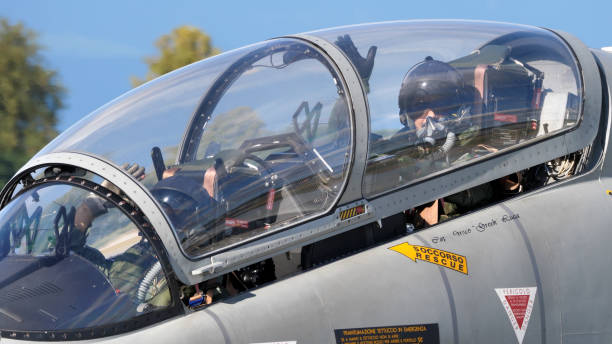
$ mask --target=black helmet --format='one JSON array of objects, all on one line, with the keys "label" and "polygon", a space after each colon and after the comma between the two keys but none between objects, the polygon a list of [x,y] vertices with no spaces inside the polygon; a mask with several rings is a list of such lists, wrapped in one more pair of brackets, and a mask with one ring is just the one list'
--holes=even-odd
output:
[{"label": "black helmet", "polygon": [[193,179],[182,175],[176,175],[159,181],[150,191],[160,204],[176,228],[183,228],[188,223],[193,220],[193,216],[197,216],[198,212],[213,205],[214,201],[207,193],[201,185]]},{"label": "black helmet", "polygon": [[402,82],[398,100],[400,111],[400,119],[403,125],[408,126],[407,117],[413,121],[419,117],[425,109],[432,109],[435,113],[448,114],[456,113],[465,102],[464,87],[464,82],[460,73],[447,63],[435,60],[428,55],[425,60],[417,64],[410,69],[405,76]]}]

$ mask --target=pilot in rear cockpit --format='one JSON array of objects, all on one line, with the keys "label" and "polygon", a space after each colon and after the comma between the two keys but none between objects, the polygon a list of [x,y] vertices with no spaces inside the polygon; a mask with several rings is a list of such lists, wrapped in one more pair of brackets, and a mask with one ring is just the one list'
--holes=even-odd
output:
[{"label": "pilot in rear cockpit", "polygon": [[[400,118],[403,127],[391,140],[401,140],[405,146],[407,140],[410,150],[406,153],[409,163],[402,168],[409,170],[410,178],[418,178],[473,158],[497,151],[497,149],[486,144],[486,136],[481,133],[480,118],[473,113],[477,91],[471,86],[466,84],[461,74],[451,65],[428,56],[409,70],[402,81],[398,99]],[[510,188],[515,187],[517,176],[513,174],[495,183],[486,183],[468,190],[446,197],[412,210],[412,214],[416,227],[431,225],[483,205],[493,199],[498,184]]]},{"label": "pilot in rear cockpit", "polygon": [[471,89],[465,85],[462,75],[449,64],[436,60],[429,56],[409,69],[402,82],[398,98],[400,121],[404,127],[391,139],[402,141],[402,145],[406,145],[406,140],[411,148],[407,153],[413,160],[411,177],[416,178],[445,168],[458,159],[463,152],[463,148],[476,145],[477,136],[472,134],[478,132],[478,124],[472,116],[472,105],[473,93]]}]

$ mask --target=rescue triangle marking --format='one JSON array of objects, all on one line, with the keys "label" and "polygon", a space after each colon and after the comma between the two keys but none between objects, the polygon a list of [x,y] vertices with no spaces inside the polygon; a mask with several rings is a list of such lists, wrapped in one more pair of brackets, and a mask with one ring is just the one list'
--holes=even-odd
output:
[{"label": "rescue triangle marking", "polygon": [[534,304],[535,298],[537,291],[537,287],[528,287],[524,288],[496,288],[495,290],[507,314],[511,324],[514,330],[519,344],[522,344],[523,339],[526,332]]}]

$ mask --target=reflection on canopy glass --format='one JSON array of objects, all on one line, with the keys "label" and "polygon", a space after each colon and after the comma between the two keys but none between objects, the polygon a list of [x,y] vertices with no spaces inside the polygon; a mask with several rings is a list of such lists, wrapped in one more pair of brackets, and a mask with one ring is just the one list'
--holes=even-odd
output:
[{"label": "reflection on canopy glass", "polygon": [[85,328],[119,322],[170,305],[170,296],[165,278],[151,246],[140,234],[138,229],[123,212],[112,206],[105,200],[81,188],[62,184],[45,184],[29,189],[14,199],[0,211],[0,256],[0,328],[8,330],[64,330]]},{"label": "reflection on canopy glass", "polygon": [[75,151],[104,157],[118,165],[129,164],[128,172],[149,189],[160,205],[176,231],[176,237],[187,255],[199,256],[215,250],[300,221],[328,210],[339,196],[350,158],[351,130],[349,111],[341,79],[330,62],[314,47],[302,41],[293,39],[279,39],[257,44],[201,61],[153,81],[129,93],[97,111],[57,138],[40,153]]},{"label": "reflection on canopy glass", "polygon": [[[426,22],[397,22],[333,29],[313,33],[334,43],[347,54],[368,86],[371,124],[370,142],[364,190],[367,195],[372,196],[415,182],[494,153],[506,150],[542,137],[558,133],[578,124],[582,95],[581,82],[576,63],[571,52],[562,40],[549,31],[517,25],[474,22],[430,21]],[[366,74],[362,73],[363,59],[360,55],[372,50],[374,46],[377,52],[373,70]],[[347,32],[358,49],[358,54],[345,49]]]},{"label": "reflection on canopy glass", "polygon": [[239,58],[223,72],[203,98],[189,127],[179,153],[179,165],[165,171],[166,176],[151,190],[172,219],[182,245],[188,255],[197,256],[248,239],[321,212],[330,207],[338,196],[348,166],[351,137],[349,112],[343,90],[336,72],[325,58],[310,46],[293,40],[278,40],[254,48]]}]

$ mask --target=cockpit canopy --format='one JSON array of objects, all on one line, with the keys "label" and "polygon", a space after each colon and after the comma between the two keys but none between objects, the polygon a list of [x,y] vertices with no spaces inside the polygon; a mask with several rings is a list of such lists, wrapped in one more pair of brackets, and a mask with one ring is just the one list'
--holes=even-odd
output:
[{"label": "cockpit canopy", "polygon": [[190,286],[333,235],[397,215],[411,208],[579,150],[593,143],[599,123],[601,85],[589,81],[600,76],[586,48],[572,51],[563,39],[548,30],[524,26],[483,22],[417,21],[362,25],[336,28],[262,42],[203,60],[156,79],[108,103],[63,133],[34,157],[0,194],[0,269],[0,330],[38,331],[42,334],[75,330],[81,340],[80,329],[134,325],[138,327],[181,313],[175,278]]},{"label": "cockpit canopy", "polygon": [[352,136],[350,116],[341,78],[332,63],[312,46],[297,39],[277,39],[243,48],[187,67],[135,90],[94,113],[69,130],[43,150],[40,154],[59,151],[80,151],[104,157],[119,165],[128,163],[144,167],[144,178],[140,181],[156,199],[173,225],[177,239],[188,256],[195,257],[321,213],[329,209],[338,197],[348,169]]},{"label": "cockpit canopy", "polygon": [[[155,310],[162,310],[171,307],[170,292],[158,258],[152,246],[134,222],[134,218],[121,205],[85,188],[94,184],[88,181],[58,180],[48,183],[42,183],[25,190],[0,211],[0,326],[1,330],[41,331],[70,330],[111,325],[141,317]],[[99,211],[98,216],[92,224],[90,215],[92,211]]]},{"label": "cockpit canopy", "polygon": [[[346,27],[313,32],[303,37],[319,37],[334,45],[351,63],[368,104],[368,137],[356,137],[353,100],[347,92],[346,75],[324,50],[302,38],[273,39],[216,56],[175,71],[126,94],[88,116],[48,145],[38,156],[53,152],[80,152],[96,156],[141,172],[134,178],[148,190],[173,227],[174,235],[184,255],[193,260],[328,213],[340,198],[349,176],[349,168],[366,169],[360,194],[369,199],[483,159],[571,129],[580,121],[582,83],[576,61],[566,43],[550,31],[526,26],[476,22],[426,21],[385,23]],[[352,161],[356,142],[368,142],[367,160]]]},{"label": "cockpit canopy", "polygon": [[[575,58],[563,40],[553,33],[544,29],[501,23],[442,21],[414,21],[385,23],[344,27],[312,33],[334,43],[345,51],[347,34],[363,57],[372,46],[378,48],[373,70],[364,83],[367,87],[370,117],[369,151],[363,189],[365,196],[375,196],[474,161],[490,154],[508,150],[576,126],[579,120],[582,100],[582,82]],[[364,58],[350,49],[347,56],[357,68],[363,65]]]}]

